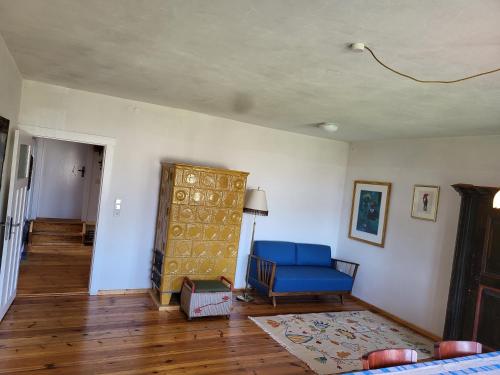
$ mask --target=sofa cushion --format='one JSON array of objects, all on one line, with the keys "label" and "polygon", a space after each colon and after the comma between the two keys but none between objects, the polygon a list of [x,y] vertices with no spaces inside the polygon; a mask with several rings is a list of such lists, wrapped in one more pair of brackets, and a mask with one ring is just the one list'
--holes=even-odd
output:
[{"label": "sofa cushion", "polygon": [[307,292],[330,291],[351,291],[353,284],[353,277],[329,267],[307,266],[278,266],[276,269],[275,280],[273,288],[274,292]]},{"label": "sofa cushion", "polygon": [[322,266],[327,267],[331,265],[331,252],[330,247],[325,245],[311,244],[301,244],[297,243],[296,246],[296,251],[297,265],[312,266]]},{"label": "sofa cushion", "polygon": [[254,241],[254,253],[255,255],[264,259],[270,260],[277,263],[277,265],[296,265],[296,247],[295,243],[290,242],[278,241]]}]

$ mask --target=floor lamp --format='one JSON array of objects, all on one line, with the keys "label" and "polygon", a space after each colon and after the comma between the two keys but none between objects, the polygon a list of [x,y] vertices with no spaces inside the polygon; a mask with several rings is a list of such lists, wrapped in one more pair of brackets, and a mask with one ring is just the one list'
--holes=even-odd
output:
[{"label": "floor lamp", "polygon": [[254,239],[256,224],[256,216],[268,216],[268,212],[267,201],[265,191],[259,188],[249,190],[246,197],[246,201],[243,210],[243,212],[253,215],[253,225],[251,241],[250,248],[250,254],[248,258],[245,282],[246,282],[244,292],[242,295],[237,296],[237,299],[241,301],[248,302],[252,301],[254,299],[248,293],[248,283],[251,261],[253,253],[254,247]]},{"label": "floor lamp", "polygon": [[493,208],[500,209],[500,189],[495,195],[494,197],[493,204]]}]

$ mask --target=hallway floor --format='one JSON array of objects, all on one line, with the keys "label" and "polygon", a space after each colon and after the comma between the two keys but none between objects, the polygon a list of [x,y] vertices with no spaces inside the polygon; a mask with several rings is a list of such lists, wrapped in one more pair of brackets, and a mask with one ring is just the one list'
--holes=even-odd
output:
[{"label": "hallway floor", "polygon": [[73,245],[31,245],[28,250],[26,257],[21,261],[19,278],[17,292],[17,296],[25,296],[51,294],[87,294],[92,252],[92,246],[85,246],[78,244]]}]

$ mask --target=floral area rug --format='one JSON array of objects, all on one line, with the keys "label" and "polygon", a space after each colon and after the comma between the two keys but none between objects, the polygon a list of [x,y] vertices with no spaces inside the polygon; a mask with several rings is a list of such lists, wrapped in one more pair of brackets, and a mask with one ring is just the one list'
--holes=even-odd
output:
[{"label": "floral area rug", "polygon": [[417,351],[419,360],[431,357],[433,345],[432,341],[400,325],[368,311],[350,311],[346,312],[320,313],[255,317],[249,318],[290,352],[304,362],[313,370],[319,374],[330,374],[362,370],[362,355],[373,350],[391,348],[411,348]]}]

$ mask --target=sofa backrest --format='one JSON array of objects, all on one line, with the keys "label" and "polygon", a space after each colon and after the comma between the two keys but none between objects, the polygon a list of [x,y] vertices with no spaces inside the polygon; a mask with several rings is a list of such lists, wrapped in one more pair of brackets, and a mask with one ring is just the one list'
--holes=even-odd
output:
[{"label": "sofa backrest", "polygon": [[277,265],[296,265],[296,248],[295,243],[290,242],[278,241],[254,241],[254,254],[260,257],[277,263]]},{"label": "sofa backrest", "polygon": [[296,246],[296,265],[318,266],[322,266],[329,267],[331,264],[331,251],[329,246],[316,244],[307,244],[297,243]]},{"label": "sofa backrest", "polygon": [[254,241],[254,254],[259,257],[276,262],[277,265],[298,265],[321,266],[329,267],[331,264],[331,251],[329,246],[314,244],[304,244],[281,241]]}]

